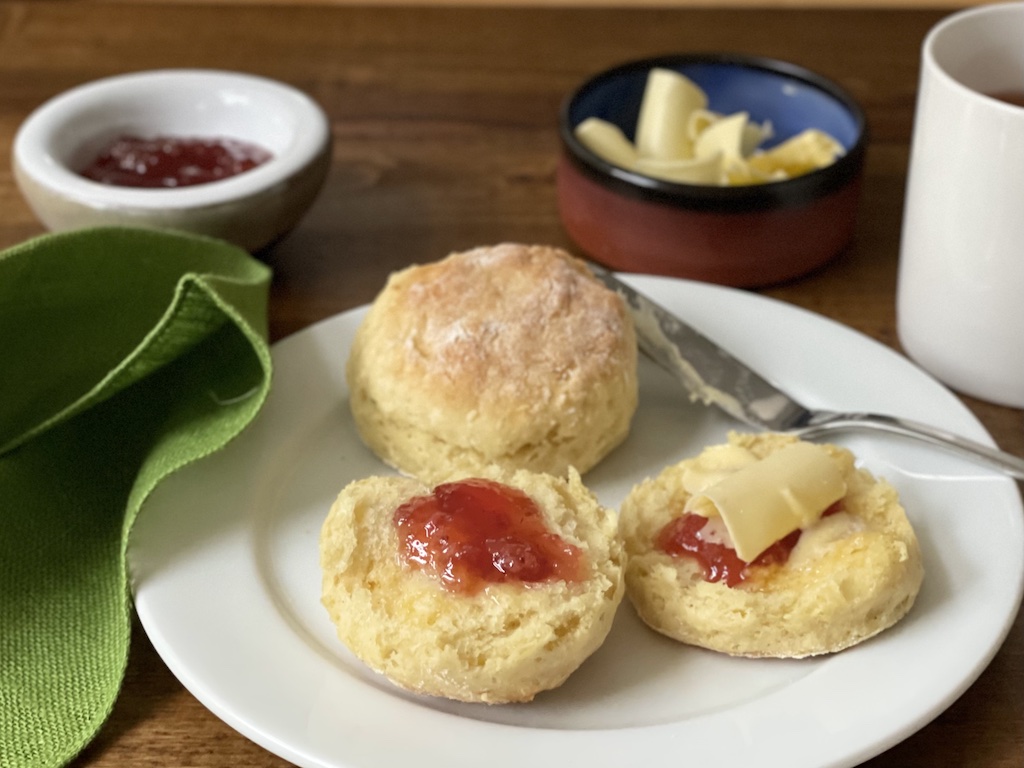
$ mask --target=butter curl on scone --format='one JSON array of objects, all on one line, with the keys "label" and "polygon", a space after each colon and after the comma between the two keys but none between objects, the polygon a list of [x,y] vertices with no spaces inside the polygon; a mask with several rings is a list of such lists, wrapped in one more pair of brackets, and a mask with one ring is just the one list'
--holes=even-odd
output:
[{"label": "butter curl on scone", "polygon": [[[423,541],[410,541],[396,523],[396,511],[433,498],[435,489],[413,478],[392,476],[361,479],[343,488],[321,530],[322,601],[336,627],[339,638],[362,662],[408,691],[468,702],[501,703],[530,701],[537,693],[559,686],[604,642],[624,593],[624,553],[617,532],[617,513],[601,506],[572,469],[564,479],[523,470],[511,472],[493,468],[474,478],[462,478],[440,485],[441,489],[465,483],[495,483],[499,490],[525,497],[537,510],[547,538],[576,555],[569,575],[524,582],[515,578],[458,585],[444,579],[454,569],[434,572],[422,564]],[[501,559],[529,559],[505,544]]]},{"label": "butter curl on scone", "polygon": [[381,459],[404,473],[430,481],[458,473],[474,473],[492,464],[562,475],[571,465],[584,474],[626,437],[638,399],[636,338],[632,320],[622,299],[597,281],[582,262],[558,248],[507,243],[452,254],[438,262],[413,266],[392,274],[356,333],[346,368],[351,408],[360,437]]},{"label": "butter curl on scone", "polygon": [[[739,517],[759,507],[754,489],[719,491],[726,477],[773,457],[777,466],[780,452],[815,454],[808,446],[789,434],[731,434],[727,445],[709,447],[699,455],[669,467],[634,487],[622,505],[620,526],[627,551],[627,594],[643,621],[657,631],[681,642],[737,656],[796,658],[844,650],[896,624],[912,607],[924,577],[918,542],[893,486],[856,465],[852,453],[836,445],[815,445],[842,484],[835,492],[835,477],[818,488],[812,480],[792,480],[806,488],[763,487],[763,493],[804,514],[798,500],[801,494],[822,499],[824,514],[749,561],[754,561],[727,580],[728,564],[717,569],[692,555],[693,535],[687,548],[670,548],[671,533],[685,527],[685,513],[706,509],[709,498],[724,498],[723,505],[735,503]],[[706,541],[726,542],[725,556],[736,545],[723,521],[710,517],[701,534]],[[740,539],[756,540],[756,532],[742,529]]]}]

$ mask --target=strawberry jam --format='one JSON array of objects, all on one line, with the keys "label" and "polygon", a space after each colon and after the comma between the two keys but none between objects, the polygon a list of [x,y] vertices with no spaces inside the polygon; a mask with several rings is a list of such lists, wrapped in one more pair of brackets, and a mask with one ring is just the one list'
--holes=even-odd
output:
[{"label": "strawberry jam", "polygon": [[[786,563],[802,532],[797,529],[773,544],[750,563],[741,560],[734,549],[723,543],[701,537],[700,532],[708,523],[708,518],[695,514],[687,513],[673,519],[662,528],[655,541],[655,548],[675,557],[689,557],[700,563],[706,582],[723,582],[730,587],[735,587],[751,575],[751,570],[761,566]],[[822,517],[842,511],[843,506],[841,500],[831,505],[823,512]]]},{"label": "strawberry jam", "polygon": [[399,535],[401,556],[412,565],[438,577],[446,589],[472,595],[489,584],[511,582],[534,583],[558,580],[575,581],[582,579],[584,569],[583,556],[580,550],[548,530],[537,504],[522,491],[486,479],[470,479],[438,485],[431,494],[412,498],[396,509],[393,519]]},{"label": "strawberry jam", "polygon": [[123,136],[115,141],[79,173],[86,178],[108,185],[147,188],[173,188],[203,184],[231,177],[252,169],[272,159],[271,153],[259,146],[231,139],[164,137],[146,138]]}]

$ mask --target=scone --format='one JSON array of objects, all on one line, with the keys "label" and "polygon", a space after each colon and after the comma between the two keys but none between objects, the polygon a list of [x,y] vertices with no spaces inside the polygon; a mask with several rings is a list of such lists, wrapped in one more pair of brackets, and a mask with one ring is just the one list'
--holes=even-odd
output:
[{"label": "scone", "polygon": [[346,368],[351,408],[361,438],[380,458],[402,472],[431,482],[455,473],[471,474],[493,464],[561,475],[572,465],[583,474],[626,438],[637,403],[637,352],[634,326],[622,299],[593,278],[582,262],[553,247],[503,244],[449,255],[441,261],[393,273],[356,333]]},{"label": "scone", "polygon": [[573,470],[566,479],[521,470],[511,473],[494,468],[478,477],[451,481],[432,489],[416,479],[394,476],[368,478],[351,483],[340,493],[321,530],[320,547],[323,581],[322,598],[342,642],[363,662],[406,690],[468,702],[502,703],[530,701],[540,691],[557,687],[604,642],[624,593],[624,559],[615,512],[601,507]]},{"label": "scone", "polygon": [[856,466],[852,453],[837,446],[804,443],[791,435],[771,434],[730,434],[728,444],[712,447],[635,486],[622,505],[620,525],[627,551],[627,593],[642,620],[655,630],[681,642],[739,656],[794,658],[840,651],[891,627],[911,609],[922,582],[923,570],[918,542],[893,486]]}]

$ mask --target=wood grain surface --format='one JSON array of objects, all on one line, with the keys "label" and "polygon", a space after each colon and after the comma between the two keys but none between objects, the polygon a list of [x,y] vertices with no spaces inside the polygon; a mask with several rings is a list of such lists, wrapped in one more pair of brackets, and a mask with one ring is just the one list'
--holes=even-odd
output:
[{"label": "wood grain surface", "polygon": [[[275,269],[271,310],[271,335],[277,340],[321,319],[372,300],[391,270],[476,245],[512,240],[571,246],[559,223],[553,183],[557,151],[556,120],[559,104],[570,89],[593,71],[640,56],[679,51],[739,51],[791,60],[837,80],[864,105],[872,134],[856,240],[836,261],[811,276],[761,293],[823,314],[897,349],[894,300],[900,226],[921,39],[950,8],[556,8],[408,7],[260,2],[186,3],[0,2],[0,245],[6,247],[43,231],[16,189],[9,162],[12,139],[21,121],[45,99],[84,81],[133,70],[186,66],[243,70],[290,82],[318,100],[330,116],[334,135],[333,166],[322,195],[300,227],[263,257]],[[287,764],[230,729],[202,706],[175,680],[137,626],[124,691],[103,731],[74,764],[79,767],[224,766],[271,767]],[[866,764],[875,768],[1020,768],[1024,763],[1024,629],[1019,615],[1003,648],[973,686],[936,720]],[[1024,412],[963,398],[1003,448],[1024,457]]]},{"label": "wood grain surface", "polygon": [[[388,6],[395,7],[426,6],[431,7],[486,8],[533,7],[546,9],[559,8],[575,8],[648,9],[652,8],[743,9],[830,9],[847,10],[855,8],[914,9],[946,9],[950,11],[977,5],[990,4],[990,0],[298,0],[299,3],[350,6]],[[216,0],[221,4],[264,4],[275,5],[290,4],[293,0]],[[129,3],[184,4],[205,4],[212,0],[120,0]]]}]

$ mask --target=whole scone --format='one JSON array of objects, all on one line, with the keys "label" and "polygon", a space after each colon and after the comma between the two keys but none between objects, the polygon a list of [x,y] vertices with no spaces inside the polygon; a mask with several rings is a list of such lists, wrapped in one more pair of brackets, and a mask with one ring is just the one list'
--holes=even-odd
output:
[{"label": "whole scone", "polygon": [[537,693],[559,686],[604,642],[624,593],[624,557],[614,512],[600,506],[573,470],[566,479],[520,470],[513,473],[494,468],[469,482],[492,481],[524,494],[538,507],[545,529],[577,553],[575,576],[528,583],[514,579],[505,582],[476,584],[476,589],[454,588],[438,575],[403,554],[406,541],[395,522],[395,512],[402,506],[432,494],[432,488],[415,479],[395,476],[368,478],[351,483],[340,493],[323,526],[319,543],[323,576],[322,601],[336,627],[339,639],[363,662],[405,690],[467,702],[501,703],[530,701]]},{"label": "whole scone", "polygon": [[346,367],[351,409],[362,440],[387,463],[406,474],[430,481],[458,473],[471,474],[493,464],[561,475],[572,465],[583,474],[626,438],[637,403],[637,348],[633,323],[621,298],[594,279],[583,263],[558,248],[503,243],[453,254],[438,262],[411,267],[393,274],[374,302],[356,334]]},{"label": "whole scone", "polygon": [[923,570],[918,542],[893,486],[856,466],[852,453],[834,445],[822,446],[841,473],[846,489],[835,514],[828,514],[799,533],[797,542],[785,562],[747,567],[745,580],[731,587],[723,580],[709,581],[703,566],[693,557],[667,554],[657,541],[668,523],[681,515],[691,495],[684,487],[693,473],[715,473],[718,459],[742,449],[761,459],[799,441],[791,435],[770,434],[730,434],[728,446],[716,446],[666,469],[635,487],[621,506],[621,528],[628,555],[627,594],[643,621],[655,630],[682,642],[737,656],[795,658],[839,651],[854,645],[894,625],[911,609],[922,582]]}]

